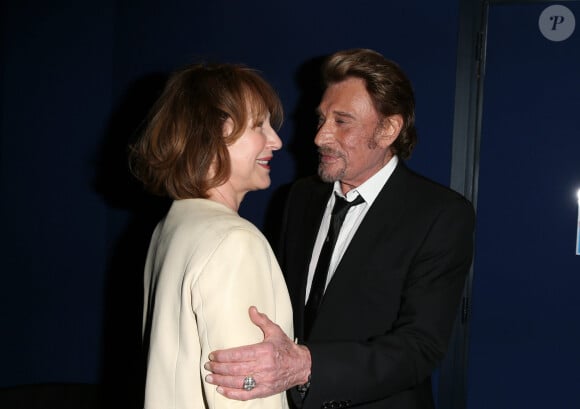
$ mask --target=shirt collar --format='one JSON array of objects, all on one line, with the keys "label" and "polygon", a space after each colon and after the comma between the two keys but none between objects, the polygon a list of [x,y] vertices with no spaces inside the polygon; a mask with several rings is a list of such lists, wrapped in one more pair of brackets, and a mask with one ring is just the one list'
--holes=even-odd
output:
[{"label": "shirt collar", "polygon": [[358,195],[362,196],[368,206],[372,205],[372,204],[394,171],[398,163],[398,158],[395,154],[387,163],[387,164],[363,183],[357,187],[347,192],[346,197],[342,192],[340,185],[340,181],[334,181],[333,191],[348,201],[352,201]]}]

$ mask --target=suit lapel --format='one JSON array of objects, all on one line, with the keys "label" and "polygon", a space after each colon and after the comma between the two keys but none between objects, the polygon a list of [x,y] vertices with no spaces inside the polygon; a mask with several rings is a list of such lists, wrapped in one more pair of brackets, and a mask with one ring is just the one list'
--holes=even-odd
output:
[{"label": "suit lapel", "polygon": [[332,192],[332,184],[319,182],[315,184],[312,188],[302,192],[306,197],[295,200],[303,205],[298,216],[291,219],[294,220],[299,220],[299,226],[292,230],[297,233],[289,239],[296,241],[296,246],[291,255],[292,259],[286,262],[287,267],[291,265],[290,270],[292,273],[287,276],[286,280],[292,300],[292,304],[295,312],[295,326],[296,336],[302,338],[302,328],[305,299],[306,286],[309,266],[312,256],[313,248],[329,197]]},{"label": "suit lapel", "polygon": [[[325,293],[323,304],[327,301],[331,301],[335,293],[339,297],[352,274],[358,274],[362,261],[369,259],[369,252],[372,248],[370,244],[378,241],[380,237],[390,234],[399,222],[404,213],[406,198],[406,187],[407,169],[400,161],[397,167],[377,197],[357,230],[343,256]],[[320,313],[325,310],[322,306]]]}]

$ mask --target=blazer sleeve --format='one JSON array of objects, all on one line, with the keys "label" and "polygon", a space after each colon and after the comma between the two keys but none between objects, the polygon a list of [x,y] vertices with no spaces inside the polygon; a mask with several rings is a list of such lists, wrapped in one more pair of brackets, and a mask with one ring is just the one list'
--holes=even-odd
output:
[{"label": "blazer sleeve", "polygon": [[[261,342],[263,338],[262,331],[249,320],[248,308],[253,305],[276,321],[276,317],[291,316],[290,306],[286,290],[276,278],[281,273],[266,240],[251,230],[233,229],[224,237],[208,260],[197,282],[192,289],[192,297],[201,300],[195,310],[201,345],[201,366],[206,362],[210,351]],[[215,386],[202,381],[209,409],[247,408],[279,408],[286,407],[286,399],[283,393],[266,398],[242,402],[228,399],[217,393]],[[287,305],[288,311],[277,311],[277,304]],[[202,366],[200,375],[204,378],[208,373]]]},{"label": "blazer sleeve", "polygon": [[347,402],[352,405],[384,399],[397,393],[416,387],[429,377],[444,355],[454,322],[458,305],[472,258],[474,218],[473,207],[464,199],[454,201],[440,211],[434,219],[407,272],[401,291],[399,313],[390,330],[383,334],[359,341],[339,340],[332,342],[306,342],[312,356],[312,379],[310,389],[304,403],[304,407],[320,407],[324,402],[335,401]]}]

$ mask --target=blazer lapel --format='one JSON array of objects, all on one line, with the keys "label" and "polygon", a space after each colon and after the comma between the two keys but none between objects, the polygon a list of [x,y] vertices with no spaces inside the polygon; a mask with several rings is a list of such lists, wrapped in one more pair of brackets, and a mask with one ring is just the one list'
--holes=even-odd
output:
[{"label": "blazer lapel", "polygon": [[287,275],[286,280],[291,298],[294,311],[295,321],[295,335],[302,339],[303,331],[303,317],[305,302],[305,297],[309,266],[312,256],[313,249],[328,199],[332,191],[332,184],[319,182],[315,184],[312,188],[302,193],[308,197],[302,198],[295,200],[303,205],[303,210],[298,217],[293,218],[293,220],[299,220],[300,225],[291,230],[297,233],[288,238],[296,242],[295,251],[291,253],[292,260],[286,260],[285,264],[289,269],[290,274]]},{"label": "blazer lapel", "polygon": [[350,276],[359,272],[363,261],[369,258],[370,244],[378,240],[381,236],[390,234],[404,214],[406,197],[406,178],[407,170],[401,161],[373,203],[352,239],[339,264],[332,279],[327,287],[319,313],[323,313],[324,305],[327,301],[331,303],[335,293],[339,297]]}]

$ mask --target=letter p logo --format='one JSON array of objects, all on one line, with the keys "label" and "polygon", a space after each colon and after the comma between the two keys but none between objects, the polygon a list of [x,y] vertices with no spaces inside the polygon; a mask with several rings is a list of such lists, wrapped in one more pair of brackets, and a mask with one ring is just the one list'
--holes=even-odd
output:
[{"label": "letter p logo", "polygon": [[574,15],[570,9],[564,6],[558,5],[553,5],[544,9],[539,18],[538,24],[540,31],[547,40],[558,42],[565,40],[571,36],[575,29],[575,19]]},{"label": "letter p logo", "polygon": [[553,31],[556,30],[558,25],[563,23],[565,19],[565,17],[563,16],[551,16],[550,19],[553,23],[552,25],[552,29]]}]

